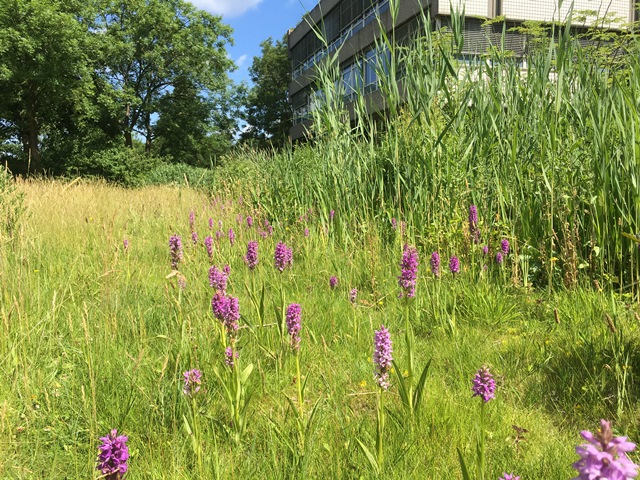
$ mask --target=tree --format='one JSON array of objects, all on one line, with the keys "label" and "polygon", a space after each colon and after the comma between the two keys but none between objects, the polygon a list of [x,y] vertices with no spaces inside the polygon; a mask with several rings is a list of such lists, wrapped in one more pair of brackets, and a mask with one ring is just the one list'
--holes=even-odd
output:
[{"label": "tree", "polygon": [[271,37],[261,43],[262,52],[260,56],[254,57],[252,65],[249,70],[250,77],[254,85],[246,98],[244,119],[248,122],[248,129],[242,134],[243,139],[255,139],[263,145],[270,144],[279,147],[285,144],[292,122],[292,110],[288,92],[288,86],[291,79],[291,71],[286,38],[274,43]]},{"label": "tree", "polygon": [[92,14],[82,3],[59,0],[3,0],[0,4],[0,121],[7,145],[20,143],[29,162],[28,168],[33,172],[41,171],[41,145],[50,130],[63,128],[74,119],[82,115],[86,105],[86,100],[92,88],[90,63],[86,53],[91,51],[88,30],[82,23],[83,18]]},{"label": "tree", "polygon": [[154,129],[155,136],[159,139],[154,148],[161,156],[169,156],[176,160],[198,166],[208,166],[218,157],[229,150],[232,146],[233,134],[236,129],[237,106],[236,89],[231,87],[207,96],[202,95],[194,85],[186,79],[177,79],[173,90],[161,98],[158,103],[159,118]]},{"label": "tree", "polygon": [[99,73],[113,88],[113,100],[118,106],[125,146],[132,147],[134,132],[144,137],[147,152],[151,151],[152,143],[159,133],[167,132],[166,124],[159,132],[155,130],[157,117],[163,110],[168,114],[176,113],[176,109],[183,108],[181,114],[187,114],[183,107],[187,104],[196,107],[195,118],[188,121],[197,129],[193,134],[197,136],[202,125],[204,99],[226,89],[229,82],[226,72],[233,67],[233,62],[227,57],[225,46],[231,42],[231,29],[222,23],[220,18],[207,13],[182,0],[109,0],[100,19],[98,30],[103,32],[104,48],[104,66]]}]

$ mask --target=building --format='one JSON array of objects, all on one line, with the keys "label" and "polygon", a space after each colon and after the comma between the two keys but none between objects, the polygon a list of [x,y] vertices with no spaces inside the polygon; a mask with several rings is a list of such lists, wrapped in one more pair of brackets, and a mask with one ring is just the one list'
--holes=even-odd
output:
[{"label": "building", "polygon": [[[379,35],[380,23],[389,33],[393,26],[389,0],[321,0],[288,35],[289,52],[292,63],[292,81],[288,87],[293,109],[293,126],[289,133],[293,140],[303,137],[310,123],[309,119],[315,96],[313,81],[315,65],[329,54],[339,51],[339,63],[346,100],[361,91],[375,98],[378,84],[376,73],[382,71],[375,66],[384,62],[389,53],[376,47],[376,39]],[[584,15],[580,20],[584,26],[592,24],[597,18],[605,18],[601,25],[606,28],[618,28],[622,25],[639,20],[635,0],[565,0],[559,8],[556,0],[398,0],[398,13],[395,24],[395,41],[409,40],[412,31],[420,25],[423,12],[428,10],[435,29],[449,22],[451,9],[465,10],[466,17],[464,34],[465,42],[464,55],[474,56],[484,53],[491,44],[497,44],[502,34],[502,21],[487,26],[484,20],[501,17],[511,26],[530,20],[546,22],[561,21],[566,18],[572,5],[574,11]],[[505,41],[505,47],[515,53],[524,52],[525,40],[520,34],[508,32]],[[327,44],[319,40],[318,31],[322,32]],[[580,27],[575,14],[573,24]]]}]

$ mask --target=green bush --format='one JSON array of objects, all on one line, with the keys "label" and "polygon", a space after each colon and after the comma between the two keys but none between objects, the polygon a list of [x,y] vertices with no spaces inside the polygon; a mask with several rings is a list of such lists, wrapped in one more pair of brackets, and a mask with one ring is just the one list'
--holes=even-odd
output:
[{"label": "green bush", "polygon": [[79,157],[72,160],[67,168],[67,174],[80,175],[87,177],[99,177],[124,186],[139,186],[144,184],[144,179],[147,174],[160,164],[161,158],[147,154],[137,149],[131,149],[124,147],[115,147],[97,152],[88,157]]}]

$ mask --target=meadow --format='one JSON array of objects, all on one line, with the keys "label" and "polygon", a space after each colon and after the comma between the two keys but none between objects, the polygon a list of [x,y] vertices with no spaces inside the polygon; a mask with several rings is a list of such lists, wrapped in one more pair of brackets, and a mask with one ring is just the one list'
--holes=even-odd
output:
[{"label": "meadow", "polygon": [[[367,115],[363,97],[351,104],[356,122],[347,122],[335,61],[319,72],[324,101],[314,111],[314,142],[280,152],[241,152],[226,161],[203,189],[182,185],[127,188],[88,180],[0,180],[0,329],[0,478],[100,478],[96,465],[100,439],[113,430],[128,437],[128,478],[458,478],[497,479],[509,472],[526,479],[572,479],[582,430],[597,431],[600,419],[611,420],[615,434],[640,439],[638,423],[639,253],[635,236],[640,229],[639,66],[635,36],[614,37],[614,48],[592,49],[570,37],[570,29],[532,34],[535,46],[526,54],[526,72],[501,50],[474,65],[460,63],[460,17],[454,16],[451,32],[425,32],[412,48],[387,46],[393,51],[381,85],[390,115],[381,119]],[[480,369],[485,388],[489,369],[496,387],[485,399],[471,391]],[[247,250],[249,242],[257,242],[257,262]],[[440,255],[439,269],[434,271],[434,251]]]},{"label": "meadow", "polygon": [[[269,220],[264,212],[238,197],[212,196],[184,187],[150,187],[134,190],[87,182],[37,181],[18,184],[26,211],[10,239],[6,235],[1,257],[2,307],[0,434],[5,454],[0,465],[1,478],[89,478],[95,474],[98,439],[114,428],[129,437],[129,478],[372,478],[377,473],[358,441],[375,453],[377,388],[372,360],[374,333],[383,323],[389,330],[400,375],[407,378],[405,299],[398,299],[400,264],[408,229],[389,223],[386,243],[373,231],[359,245],[337,242],[335,231],[352,223],[337,214],[326,223],[313,210],[291,224]],[[638,439],[637,418],[638,304],[625,304],[616,295],[586,287],[549,294],[525,286],[515,275],[513,252],[501,264],[471,241],[459,253],[461,272],[451,275],[444,251],[440,278],[431,273],[428,254],[420,252],[415,297],[408,302],[418,374],[429,361],[421,407],[411,416],[403,405],[399,380],[392,371],[385,401],[383,478],[461,478],[457,448],[473,469],[481,400],[471,394],[472,377],[480,367],[488,365],[497,382],[495,398],[486,404],[486,478],[497,478],[506,471],[528,478],[569,478],[581,429],[595,430],[599,418],[612,419],[616,430]],[[237,370],[254,365],[242,389],[245,428],[239,437],[226,393],[225,337],[221,322],[211,312],[210,266],[230,266],[227,291],[239,300],[241,318],[237,335]],[[279,332],[283,302],[302,305],[299,363],[303,388],[304,439],[299,432],[296,356],[286,335]],[[281,272],[274,265],[274,249],[281,240],[293,249],[293,263]],[[202,371],[201,389],[185,396],[183,372],[193,369]],[[181,235],[184,250],[176,270],[172,270],[169,236]],[[252,272],[243,259],[249,240],[258,241],[258,264]],[[203,242],[207,235],[214,239],[211,259]],[[229,228],[234,230],[235,244],[229,242]]]}]

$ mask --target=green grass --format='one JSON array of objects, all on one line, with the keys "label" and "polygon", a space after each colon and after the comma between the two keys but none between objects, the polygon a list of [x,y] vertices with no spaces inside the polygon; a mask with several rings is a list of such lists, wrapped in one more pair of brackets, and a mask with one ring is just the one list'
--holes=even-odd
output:
[{"label": "green grass", "polygon": [[[471,397],[471,380],[481,365],[489,366],[499,384],[495,399],[486,406],[486,479],[511,471],[526,479],[569,479],[581,430],[596,430],[600,418],[612,419],[616,433],[638,440],[638,373],[640,250],[627,236],[639,231],[640,200],[638,44],[633,32],[616,40],[620,57],[609,46],[583,47],[558,26],[552,36],[538,36],[526,58],[526,75],[507,53],[494,48],[476,64],[465,68],[458,60],[460,17],[454,14],[452,32],[434,32],[427,26],[413,48],[395,47],[388,79],[380,85],[392,113],[379,122],[365,115],[360,97],[353,126],[346,119],[334,62],[321,69],[318,80],[328,101],[314,112],[314,139],[310,144],[275,153],[245,151],[226,159],[214,174],[161,167],[147,180],[176,186],[149,186],[133,190],[79,180],[13,183],[3,174],[0,182],[0,478],[94,478],[98,439],[114,428],[130,437],[130,478],[376,478],[373,468],[358,442],[375,452],[377,407],[372,361],[374,332],[383,324],[390,330],[401,373],[407,366],[403,312],[397,285],[403,244],[416,245],[421,260],[417,294],[410,306],[417,371],[430,360],[423,407],[412,424],[403,408],[396,378],[384,396],[384,478],[462,478],[457,448],[473,472],[481,400]],[[209,232],[208,217],[224,222],[212,263],[231,266],[229,292],[240,302],[239,366],[254,365],[244,393],[249,397],[246,434],[237,443],[225,433],[234,430],[222,385],[213,372],[223,367],[224,336],[211,311],[207,271],[211,264],[201,243]],[[302,304],[301,378],[304,383],[304,422],[317,404],[302,456],[295,357],[277,331],[284,303]],[[194,414],[182,391],[182,372],[199,367],[205,376]],[[285,240],[294,250],[294,268],[278,274],[272,263],[276,242]],[[186,250],[177,275],[170,270],[168,238],[180,234]],[[259,240],[260,265],[252,274],[242,262],[248,240]],[[478,206],[481,243],[472,243],[466,219],[470,203]],[[442,259],[443,277],[435,278],[428,269],[429,256],[437,249]],[[503,238],[510,240],[511,252],[502,267],[493,260]],[[455,277],[445,271],[450,255],[459,255],[463,270]],[[193,210],[201,244],[191,245],[188,217]],[[235,223],[238,214],[255,217],[254,229]],[[264,219],[272,222],[274,236],[260,237]],[[348,302],[351,288],[359,289],[357,307]],[[236,230],[236,245],[230,246],[225,233]],[[196,439],[197,429],[204,454],[200,464]],[[335,291],[328,286],[332,274],[340,280]]]},{"label": "green grass", "polygon": [[[196,460],[183,419],[190,407],[182,392],[182,371],[199,367],[204,373],[204,386],[197,398],[206,478],[374,478],[373,472],[355,439],[374,449],[376,408],[372,361],[373,333],[383,323],[391,330],[396,361],[405,365],[404,330],[397,281],[403,237],[387,225],[384,240],[367,222],[359,225],[337,213],[333,223],[324,222],[321,210],[312,212],[308,221],[281,222],[235,197],[215,200],[188,188],[150,187],[132,190],[92,183],[39,182],[19,183],[28,211],[12,237],[5,236],[0,251],[0,433],[2,478],[95,478],[98,438],[114,428],[130,437],[130,478],[196,478]],[[487,439],[487,478],[498,478],[503,471],[517,473],[524,478],[569,478],[580,429],[595,429],[600,418],[611,418],[617,431],[637,440],[638,386],[634,380],[639,364],[637,305],[626,305],[624,297],[583,287],[549,294],[526,287],[514,272],[512,254],[503,271],[493,264],[484,272],[479,245],[458,243],[463,268],[460,276],[435,279],[427,267],[431,249],[420,249],[420,271],[416,298],[411,307],[418,368],[432,358],[423,407],[412,433],[403,412],[395,380],[386,396],[385,478],[461,478],[456,447],[473,463],[480,399],[471,397],[471,380],[478,367],[489,365],[498,382],[497,398],[488,404]],[[241,300],[240,363],[256,366],[249,380],[248,429],[239,446],[224,434],[229,417],[220,384],[212,373],[215,366],[222,369],[223,353],[218,322],[211,312],[207,272],[210,264],[201,241],[209,234],[208,217],[236,231],[238,239],[232,248],[224,235],[215,249],[214,265],[231,265],[229,292]],[[298,302],[303,307],[301,360],[306,412],[319,401],[303,471],[286,446],[297,444],[296,423],[285,395],[295,400],[295,363],[289,349],[280,349],[275,325],[281,280],[287,303]],[[186,251],[180,269],[188,284],[182,292],[171,274],[167,240],[173,232],[182,236]],[[280,239],[294,248],[294,267],[280,274],[273,267],[273,250]],[[265,285],[265,328],[261,326],[246,290]],[[259,240],[260,266],[251,274],[242,261],[248,240]],[[340,241],[339,229],[368,231],[361,243]],[[190,246],[189,211],[194,211],[201,245]],[[257,225],[269,217],[274,227],[274,237],[260,238]],[[236,223],[236,214],[255,216],[254,229]],[[359,288],[357,308],[349,304],[349,290]],[[464,227],[441,234],[463,239]],[[329,276],[338,276],[338,288],[330,290]],[[528,430],[518,442],[514,425]],[[616,332],[609,330],[605,315],[611,316]],[[123,238],[130,239],[129,252],[123,250]]]}]

